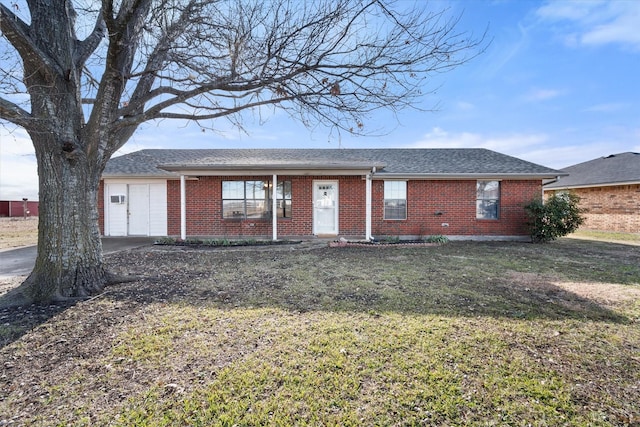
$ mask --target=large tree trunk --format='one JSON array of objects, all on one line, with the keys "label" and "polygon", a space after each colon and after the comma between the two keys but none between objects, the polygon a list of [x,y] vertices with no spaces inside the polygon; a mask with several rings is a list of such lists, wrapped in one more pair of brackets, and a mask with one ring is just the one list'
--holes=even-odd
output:
[{"label": "large tree trunk", "polygon": [[20,50],[24,65],[24,82],[29,91],[31,110],[25,127],[34,145],[38,166],[40,199],[38,245],[38,252],[34,269],[25,282],[0,300],[0,306],[45,303],[84,297],[101,292],[109,277],[104,268],[98,222],[97,194],[102,171],[107,160],[119,141],[114,139],[110,148],[108,139],[114,138],[108,125],[114,122],[123,88],[122,76],[128,72],[128,68],[107,67],[116,84],[109,80],[100,86],[97,96],[101,101],[94,103],[90,122],[86,123],[82,92],[82,72],[87,55],[95,49],[103,36],[101,29],[102,16],[98,16],[98,24],[92,35],[83,41],[78,40],[75,33],[76,12],[69,1],[34,0],[29,3],[32,22],[28,27],[19,22],[12,28],[13,40]]},{"label": "large tree trunk", "polygon": [[[38,160],[40,199],[38,242],[38,253],[34,269],[25,282],[13,292],[11,305],[30,303],[46,303],[75,298],[81,298],[101,291],[109,277],[104,268],[98,220],[97,195],[102,168],[87,159],[81,150],[72,150],[68,152],[63,150],[57,153],[39,153]],[[41,141],[47,136],[33,135],[35,147],[60,146],[58,141]]]},{"label": "large tree trunk", "polygon": [[104,269],[101,244],[98,226],[97,195],[101,173],[104,167],[103,154],[96,149],[101,136],[96,129],[105,131],[103,126],[90,128],[85,124],[81,92],[81,71],[84,59],[83,51],[79,47],[87,46],[75,38],[75,12],[68,1],[35,0],[29,3],[32,19],[26,52],[36,46],[42,53],[41,57],[24,53],[25,82],[30,94],[32,120],[26,128],[33,143],[38,164],[40,200],[38,244],[38,253],[34,269],[25,282],[11,293],[8,304],[43,303],[83,297],[100,292],[105,284],[108,276]]}]

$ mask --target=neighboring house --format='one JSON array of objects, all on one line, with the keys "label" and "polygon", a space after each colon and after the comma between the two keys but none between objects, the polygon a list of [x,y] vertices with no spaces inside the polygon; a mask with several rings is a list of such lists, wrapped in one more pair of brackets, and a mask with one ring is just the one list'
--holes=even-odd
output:
[{"label": "neighboring house", "polygon": [[0,217],[17,217],[38,216],[39,212],[39,201],[28,201],[26,198],[21,200],[0,200]]},{"label": "neighboring house", "polygon": [[571,166],[563,169],[569,174],[544,186],[545,197],[554,193],[571,191],[581,198],[580,207],[586,208],[584,229],[636,233],[640,233],[640,153],[627,152],[607,156]]},{"label": "neighboring house", "polygon": [[351,238],[382,238],[386,236],[409,238],[443,235],[456,238],[518,239],[527,236],[524,204],[542,196],[542,181],[559,177],[562,172],[485,149],[214,149],[204,150],[169,149],[165,150],[144,150],[111,159],[104,171],[99,201],[101,231],[107,236],[148,235],[154,236],[247,238],[252,237],[279,239],[297,236],[345,236]]}]

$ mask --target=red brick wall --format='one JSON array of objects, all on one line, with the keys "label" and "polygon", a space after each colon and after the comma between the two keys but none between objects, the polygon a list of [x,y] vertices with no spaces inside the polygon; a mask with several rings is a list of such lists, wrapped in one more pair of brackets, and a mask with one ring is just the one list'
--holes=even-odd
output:
[{"label": "red brick wall", "polygon": [[541,195],[541,181],[501,180],[501,193],[499,217],[497,220],[476,219],[476,180],[465,180],[419,181],[407,182],[407,220],[384,220],[384,201],[384,182],[374,180],[372,191],[372,232],[374,236],[396,236],[409,235],[413,236],[446,235],[475,236],[527,236],[526,217],[523,206],[533,199]]},{"label": "red brick wall", "polygon": [[[187,180],[186,187],[186,197],[187,236],[210,236],[231,237],[258,236],[271,237],[271,219],[249,219],[245,220],[227,219],[222,219],[222,181],[231,180],[271,180],[272,176],[255,177],[231,176],[227,177],[201,177],[197,180]],[[294,236],[313,235],[313,212],[312,207],[313,188],[312,183],[314,179],[332,179],[327,177],[300,177],[278,176],[278,181],[290,180],[292,184],[292,213],[291,218],[278,218],[278,236]],[[180,235],[180,181],[168,181],[167,185],[168,197],[168,235]]]},{"label": "red brick wall", "polygon": [[[476,180],[422,181],[409,181],[407,186],[408,200],[408,220],[384,220],[383,199],[384,182],[376,180],[372,182],[372,231],[374,236],[425,236],[437,234],[452,235],[526,236],[524,205],[541,194],[541,181],[506,180],[501,182],[500,219],[495,220],[476,220],[475,199]],[[225,180],[261,179],[268,180],[271,176],[258,177],[201,177],[197,180],[188,180],[186,185],[187,213],[187,236],[225,236],[232,237],[255,236],[271,237],[271,219],[230,220],[222,219],[221,198],[221,182]],[[279,176],[277,180],[292,180],[292,218],[278,218],[278,236],[296,236],[313,235],[313,180],[337,180],[338,178],[322,176],[307,177]],[[339,177],[339,229],[341,235],[363,236],[365,232],[365,181],[359,176]],[[168,181],[168,235],[180,235],[180,181]]]},{"label": "red brick wall", "polygon": [[607,231],[635,233],[640,233],[640,184],[630,185],[612,186],[577,189],[571,191],[581,198],[579,205],[582,209],[586,207],[587,211],[584,215],[585,223],[580,227],[585,229]]},{"label": "red brick wall", "polygon": [[339,181],[339,231],[341,235],[352,236],[364,236],[366,226],[365,222],[366,218],[366,181],[359,175],[354,177],[341,177]]}]

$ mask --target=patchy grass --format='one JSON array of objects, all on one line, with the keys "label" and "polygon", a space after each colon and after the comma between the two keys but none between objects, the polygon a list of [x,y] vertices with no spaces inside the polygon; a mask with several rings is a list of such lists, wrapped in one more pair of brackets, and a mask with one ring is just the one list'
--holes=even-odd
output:
[{"label": "patchy grass", "polygon": [[576,238],[587,239],[600,241],[617,242],[636,244],[640,244],[640,233],[630,233],[614,232],[590,230],[584,230],[580,229],[573,233],[569,237]]},{"label": "patchy grass", "polygon": [[38,222],[38,217],[28,217],[26,218],[0,218],[0,249],[5,249],[23,246],[33,245],[37,244]]},{"label": "patchy grass", "polygon": [[[526,425],[611,426],[640,424],[638,397],[640,383],[640,247],[563,239],[551,244],[452,242],[444,246],[376,249],[366,247],[304,250],[297,247],[236,250],[198,250],[186,248],[151,247],[108,256],[107,260],[116,272],[146,275],[146,280],[112,287],[102,296],[54,313],[19,332],[9,331],[0,355],[0,415],[0,420],[32,425],[182,426],[187,425]],[[0,313],[5,328],[27,323],[28,318],[14,310]]]}]

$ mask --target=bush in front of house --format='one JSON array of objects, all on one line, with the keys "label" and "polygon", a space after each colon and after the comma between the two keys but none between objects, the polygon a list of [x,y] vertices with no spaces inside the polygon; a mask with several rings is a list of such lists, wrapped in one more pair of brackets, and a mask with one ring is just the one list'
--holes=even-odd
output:
[{"label": "bush in front of house", "polygon": [[432,235],[428,237],[423,240],[428,243],[433,243],[440,244],[440,245],[448,243],[449,241],[448,237],[447,237],[443,235]]},{"label": "bush in front of house", "polygon": [[524,207],[529,218],[528,227],[533,243],[543,243],[551,241],[576,231],[584,221],[582,214],[586,211],[578,206],[580,199],[577,195],[570,193],[565,194],[554,194],[545,201],[538,199],[534,200]]}]

